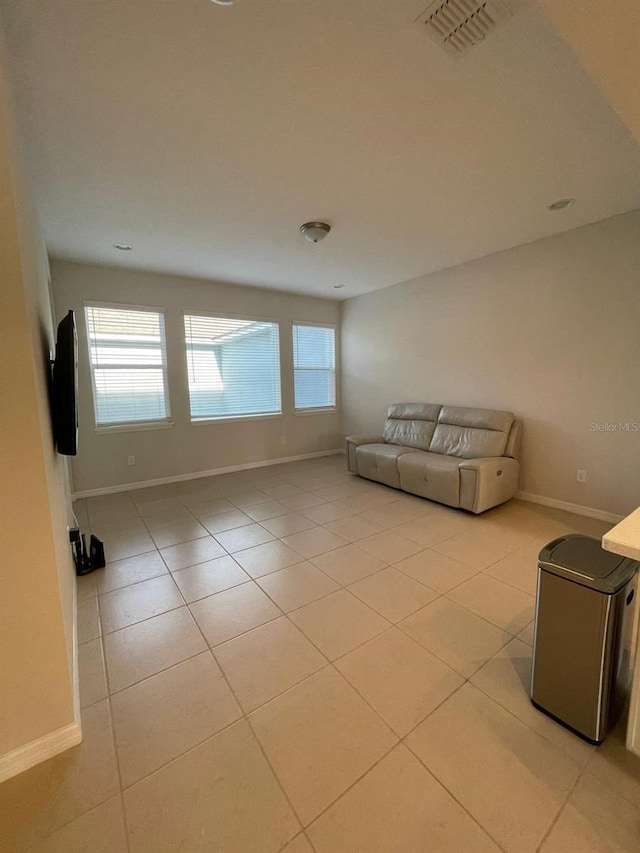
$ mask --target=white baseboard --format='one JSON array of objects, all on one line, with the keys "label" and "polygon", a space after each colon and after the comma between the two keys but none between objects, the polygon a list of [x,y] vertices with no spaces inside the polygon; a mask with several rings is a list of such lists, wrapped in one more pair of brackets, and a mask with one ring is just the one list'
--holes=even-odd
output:
[{"label": "white baseboard", "polygon": [[526,501],[562,510],[583,516],[609,522],[616,523],[622,520],[624,516],[598,509],[530,493],[526,492],[517,492],[516,498]]},{"label": "white baseboard", "polygon": [[82,739],[81,726],[79,720],[67,725],[20,747],[0,757],[0,783],[31,768],[80,743]]},{"label": "white baseboard", "polygon": [[77,590],[75,582],[73,588],[73,628],[70,677],[72,682],[74,717],[73,722],[24,745],[0,757],[0,783],[5,781],[29,769],[34,766],[55,756],[68,749],[81,743],[82,739],[78,649],[77,626]]},{"label": "white baseboard", "polygon": [[76,499],[118,493],[124,491],[136,490],[156,486],[169,484],[208,477],[226,473],[230,473],[315,458],[341,454],[345,453],[344,449],[335,449],[324,451],[307,453],[298,455],[206,470],[161,478],[94,489],[76,491],[71,498]]}]

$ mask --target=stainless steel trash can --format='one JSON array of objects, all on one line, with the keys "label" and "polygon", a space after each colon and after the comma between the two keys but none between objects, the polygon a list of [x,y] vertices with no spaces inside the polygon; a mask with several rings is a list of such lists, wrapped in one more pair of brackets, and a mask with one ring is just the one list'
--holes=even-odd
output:
[{"label": "stainless steel trash can", "polygon": [[535,706],[592,743],[601,743],[620,712],[628,694],[631,675],[631,633],[635,603],[635,578],[639,563],[603,550],[598,539],[573,533],[556,539],[542,549],[539,556],[531,692],[531,700]]}]

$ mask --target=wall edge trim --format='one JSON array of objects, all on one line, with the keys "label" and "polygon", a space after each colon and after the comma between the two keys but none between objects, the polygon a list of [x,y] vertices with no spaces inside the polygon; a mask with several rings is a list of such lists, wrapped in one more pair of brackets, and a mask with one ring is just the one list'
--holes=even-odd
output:
[{"label": "wall edge trim", "polygon": [[514,496],[522,500],[567,511],[579,515],[604,521],[616,523],[620,522],[625,516],[620,515],[596,508],[586,506],[540,495],[520,491]]},{"label": "wall edge trim", "polygon": [[72,500],[116,493],[181,482],[213,476],[226,473],[230,473],[309,459],[341,454],[345,453],[344,449],[334,449],[330,450],[301,454],[293,456],[254,462],[194,472],[132,483],[78,491],[72,494]]},{"label": "wall edge trim", "polygon": [[5,781],[25,771],[38,764],[51,758],[82,742],[82,731],[80,721],[76,720],[71,723],[19,747],[0,757],[0,783]]},{"label": "wall edge trim", "polygon": [[77,586],[73,583],[73,607],[72,668],[71,677],[73,697],[74,718],[73,722],[14,749],[0,757],[0,784],[5,781],[53,757],[82,742],[81,710],[79,670],[79,654],[77,630]]}]

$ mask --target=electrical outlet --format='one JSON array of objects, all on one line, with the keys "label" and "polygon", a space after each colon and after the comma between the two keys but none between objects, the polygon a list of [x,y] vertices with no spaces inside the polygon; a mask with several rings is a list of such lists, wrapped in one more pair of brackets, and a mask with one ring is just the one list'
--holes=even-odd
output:
[{"label": "electrical outlet", "polygon": [[587,481],[587,471],[583,469],[577,469],[577,473],[576,478],[577,482],[582,483],[586,483]]},{"label": "electrical outlet", "polygon": [[127,458],[127,462],[128,466],[134,466],[136,463],[136,459],[134,455],[129,455]]},{"label": "electrical outlet", "polygon": [[280,437],[280,441],[281,445],[284,445],[286,442],[286,436],[283,432]]}]

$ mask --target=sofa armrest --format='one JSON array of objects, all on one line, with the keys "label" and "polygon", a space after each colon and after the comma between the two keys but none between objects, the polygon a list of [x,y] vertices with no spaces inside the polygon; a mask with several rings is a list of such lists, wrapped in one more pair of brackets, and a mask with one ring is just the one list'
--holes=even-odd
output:
[{"label": "sofa armrest", "polygon": [[460,472],[460,506],[475,513],[480,513],[492,507],[505,502],[514,496],[518,488],[520,466],[517,460],[510,457],[484,457],[473,459],[466,459],[460,462],[458,467]]},{"label": "sofa armrest", "polygon": [[364,444],[383,443],[385,438],[379,434],[374,436],[346,436],[347,460],[348,470],[356,474],[358,473],[356,456],[355,451],[356,447]]},{"label": "sofa armrest", "polygon": [[504,471],[512,463],[517,461],[510,457],[499,456],[501,457],[486,457],[467,459],[462,460],[459,465],[459,469],[466,469],[496,473],[500,470]]},{"label": "sofa armrest", "polygon": [[357,446],[364,444],[384,443],[384,436],[380,435],[375,435],[371,436],[346,436],[346,442]]}]

